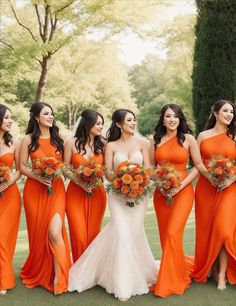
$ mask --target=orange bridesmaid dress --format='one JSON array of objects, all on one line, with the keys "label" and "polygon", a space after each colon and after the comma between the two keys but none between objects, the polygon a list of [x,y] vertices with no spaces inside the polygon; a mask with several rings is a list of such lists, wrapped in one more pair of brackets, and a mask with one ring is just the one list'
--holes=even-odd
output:
[{"label": "orange bridesmaid dress", "polygon": [[[196,206],[195,210],[196,226],[196,235],[195,258],[194,270],[193,277],[195,281],[203,283],[207,281],[207,276],[211,268],[218,256],[223,245],[226,250],[228,258],[228,264],[226,273],[229,284],[236,284],[236,183],[233,184],[219,193],[206,178],[200,175],[196,188]],[[225,132],[206,139],[201,142],[200,149],[203,161],[205,163],[213,156],[222,155],[235,161],[236,157],[236,144]]]},{"label": "orange bridesmaid dress", "polygon": [[[65,191],[63,182],[61,176],[52,181],[53,194],[49,195],[47,191],[47,186],[31,178],[27,178],[24,189],[23,197],[27,224],[29,243],[29,254],[27,259],[22,268],[20,275],[26,287],[31,288],[38,286],[42,286],[51,291],[55,290],[58,293],[62,293],[67,291],[68,283],[68,271],[70,267],[70,259],[69,246],[64,225],[65,207]],[[42,157],[56,157],[58,160],[62,158],[61,154],[56,154],[56,148],[50,143],[50,139],[39,139],[39,148],[35,151],[30,153],[31,160]],[[55,215],[59,215],[62,223],[62,234],[65,245],[57,245],[54,241],[49,239],[49,228],[51,220]],[[54,265],[54,256],[58,264],[58,274],[57,285],[53,288],[54,276],[55,278]]]},{"label": "orange bridesmaid dress", "polygon": [[[4,189],[3,194],[0,198],[0,290],[12,289],[15,285],[15,278],[12,263],[15,248],[19,225],[20,218],[21,204],[21,200],[20,195],[17,184],[15,182],[5,190]],[[11,168],[13,167],[14,159],[14,154],[10,152],[0,156],[0,163]]]},{"label": "orange bridesmaid dress", "polygon": [[[68,186],[66,194],[66,213],[67,215],[70,233],[70,237],[73,259],[75,263],[77,260],[101,230],[102,222],[105,211],[106,205],[106,193],[102,184],[98,186],[92,190],[92,196],[87,196],[87,192],[78,185],[71,181]],[[81,154],[73,152],[71,162],[73,166],[77,166],[81,164],[85,164],[87,161]],[[95,162],[100,164],[104,164],[104,158],[103,154],[92,155],[91,159]]]},{"label": "orange bridesmaid dress", "polygon": [[[172,206],[166,204],[166,197],[162,195],[158,189],[155,190],[154,197],[154,205],[157,218],[160,238],[162,249],[162,254],[160,268],[159,272],[157,276],[157,281],[154,290],[154,294],[161,297],[166,297],[173,294],[183,294],[186,288],[190,287],[191,280],[190,275],[193,269],[193,259],[184,255],[183,244],[183,237],[185,226],[193,205],[194,193],[192,184],[189,184],[173,197],[174,203]],[[156,149],[155,154],[156,164],[167,163],[173,166],[179,173],[182,181],[187,176],[186,167],[189,157],[189,153],[187,149],[179,144],[176,135]]]}]

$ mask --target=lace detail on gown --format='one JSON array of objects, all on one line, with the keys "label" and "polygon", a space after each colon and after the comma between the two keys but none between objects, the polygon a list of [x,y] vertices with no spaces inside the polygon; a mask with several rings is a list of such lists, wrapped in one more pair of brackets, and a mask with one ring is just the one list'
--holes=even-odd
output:
[{"label": "lace detail on gown", "polygon": [[[155,282],[158,268],[146,237],[144,226],[144,218],[148,202],[145,196],[137,207],[131,208],[125,205],[125,201],[115,194],[111,192],[108,196],[108,200],[111,217],[107,225],[93,241],[87,249],[71,268],[69,272],[69,286],[68,290],[81,292],[97,285],[104,287],[108,293],[112,293],[119,298],[128,298],[132,296],[144,294],[149,292],[149,287]],[[122,153],[117,152],[114,156],[114,165],[115,167],[122,162],[129,159]],[[136,151],[131,157],[130,161],[136,162],[142,164],[143,158],[141,151]]]}]

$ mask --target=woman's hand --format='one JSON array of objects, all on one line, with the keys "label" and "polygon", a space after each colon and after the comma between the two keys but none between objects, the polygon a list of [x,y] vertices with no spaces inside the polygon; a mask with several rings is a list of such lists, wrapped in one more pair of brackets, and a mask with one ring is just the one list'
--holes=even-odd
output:
[{"label": "woman's hand", "polygon": [[37,176],[37,174],[35,179],[43,184],[47,186],[51,186],[52,180],[53,179],[45,177]]},{"label": "woman's hand", "polygon": [[13,182],[10,180],[6,180],[8,181],[3,181],[0,185],[0,192],[2,192],[8,188],[8,187],[12,185]]}]

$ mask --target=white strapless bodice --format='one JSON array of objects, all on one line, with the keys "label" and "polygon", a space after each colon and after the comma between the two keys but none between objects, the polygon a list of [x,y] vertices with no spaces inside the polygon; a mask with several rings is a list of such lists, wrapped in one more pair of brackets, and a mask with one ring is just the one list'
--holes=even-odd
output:
[{"label": "white strapless bodice", "polygon": [[134,153],[133,153],[131,157],[132,158],[128,158],[125,154],[120,152],[116,152],[113,157],[113,158],[114,167],[118,167],[116,166],[123,162],[126,161],[137,163],[141,165],[142,167],[143,163],[143,156],[141,152],[142,151],[138,151]]}]

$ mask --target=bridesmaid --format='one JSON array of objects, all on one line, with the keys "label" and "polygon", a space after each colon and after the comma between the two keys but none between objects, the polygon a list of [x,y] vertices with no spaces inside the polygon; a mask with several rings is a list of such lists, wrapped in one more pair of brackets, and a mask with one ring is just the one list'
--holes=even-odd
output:
[{"label": "bridesmaid", "polygon": [[[71,180],[68,186],[66,197],[66,210],[69,226],[73,259],[74,263],[82,254],[91,242],[101,230],[102,222],[106,206],[106,194],[103,185],[98,186],[92,190],[92,196],[87,197],[87,191],[91,191],[81,182],[79,183],[73,180],[71,171],[67,170],[65,174]],[[90,159],[99,164],[104,164],[104,157],[103,153],[104,149],[104,142],[101,135],[104,122],[103,116],[99,113],[91,109],[86,109],[81,114],[80,120],[74,136],[66,142],[65,149],[65,164],[69,165],[78,166],[85,163]]]},{"label": "bridesmaid", "polygon": [[[63,141],[60,137],[58,128],[55,124],[54,114],[50,105],[40,102],[35,102],[30,109],[30,118],[26,132],[26,136],[23,138],[20,155],[20,167],[21,171],[27,178],[24,189],[23,196],[28,231],[29,245],[29,254],[27,259],[22,268],[20,275],[26,287],[31,288],[38,286],[42,286],[56,294],[60,294],[67,291],[68,281],[68,272],[70,265],[69,248],[64,224],[65,208],[65,191],[63,182],[61,177],[57,178],[52,181],[37,175],[26,166],[29,158],[32,160],[42,157],[54,157],[61,161],[63,153]],[[54,194],[50,195],[47,192],[47,186],[52,186]]]},{"label": "bridesmaid", "polygon": [[1,194],[0,199],[0,295],[5,295],[8,289],[12,289],[15,285],[15,278],[12,263],[16,242],[20,217],[21,203],[20,194],[16,182],[20,178],[19,163],[19,145],[14,141],[10,132],[13,121],[10,109],[0,103],[0,165],[4,165],[12,169],[14,162],[16,170],[12,175],[8,181],[4,181],[0,183],[0,190]]},{"label": "bridesmaid", "polygon": [[196,177],[198,172],[195,168],[188,174],[186,168],[190,154],[196,167],[202,171],[206,170],[202,163],[200,154],[197,143],[187,122],[183,112],[179,106],[175,104],[167,104],[162,108],[159,120],[154,130],[154,136],[151,142],[151,158],[153,165],[167,163],[172,166],[179,172],[181,179],[181,185],[172,192],[174,203],[172,206],[166,204],[166,198],[157,187],[155,191],[154,196],[154,204],[159,230],[160,238],[162,249],[162,255],[160,269],[154,290],[154,294],[161,297],[166,297],[172,294],[183,294],[185,289],[189,287],[191,282],[190,275],[193,268],[193,264],[192,260],[184,255],[183,246],[183,237],[185,226],[193,205],[194,193],[191,181]]},{"label": "bridesmaid", "polygon": [[[236,207],[235,203],[236,195],[236,183],[230,180],[226,183],[222,192],[220,192],[201,175],[200,176],[196,188],[196,207],[195,211],[196,223],[196,236],[195,259],[194,272],[193,277],[195,281],[205,283],[212,268],[218,282],[217,289],[222,290],[226,289],[226,280],[231,284],[236,284]],[[213,156],[220,155],[235,161],[236,157],[236,145],[235,141],[236,131],[236,114],[234,105],[231,102],[223,100],[218,100],[213,107],[212,112],[206,125],[205,131],[199,134],[198,141],[204,164]]]}]

